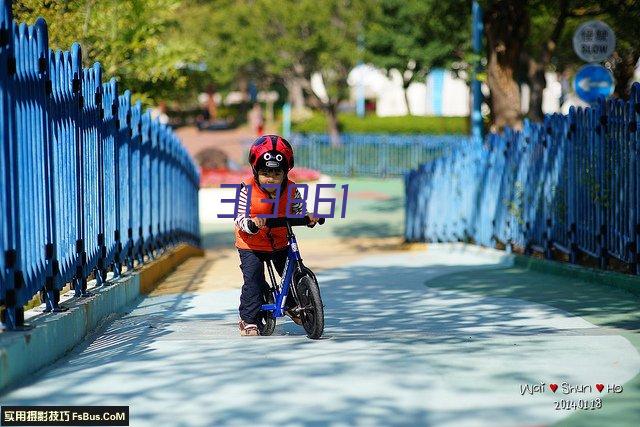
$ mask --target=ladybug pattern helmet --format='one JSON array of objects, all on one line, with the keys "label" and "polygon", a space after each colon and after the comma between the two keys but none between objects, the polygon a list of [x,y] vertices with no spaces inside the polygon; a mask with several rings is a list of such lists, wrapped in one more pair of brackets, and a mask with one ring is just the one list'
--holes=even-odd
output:
[{"label": "ladybug pattern helmet", "polygon": [[252,145],[249,152],[249,161],[255,176],[260,168],[281,169],[286,173],[292,169],[294,165],[294,161],[293,150],[289,142],[285,139],[277,135],[262,135]]}]

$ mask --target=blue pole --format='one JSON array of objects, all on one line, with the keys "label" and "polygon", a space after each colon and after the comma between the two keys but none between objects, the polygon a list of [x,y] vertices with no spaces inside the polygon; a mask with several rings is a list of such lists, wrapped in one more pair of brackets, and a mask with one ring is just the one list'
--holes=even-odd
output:
[{"label": "blue pole", "polygon": [[283,116],[282,133],[285,139],[287,139],[290,137],[291,129],[291,104],[288,102],[283,105],[283,111],[282,109]]},{"label": "blue pole", "polygon": [[357,96],[356,107],[356,112],[358,117],[363,118],[365,115],[365,105],[364,86],[363,82],[364,78],[362,74],[364,68],[362,63],[359,63],[358,68],[360,68],[361,72],[360,76],[358,80],[356,98]]},{"label": "blue pole", "polygon": [[[483,96],[481,90],[481,84],[477,77],[480,70],[479,60],[474,67],[473,77],[471,85],[473,102],[472,106],[471,121],[472,136],[474,140],[482,140],[483,134],[481,108]],[[472,47],[475,54],[479,55],[482,50],[482,36],[483,32],[482,11],[477,1],[478,0],[474,0],[472,4]]]},{"label": "blue pole", "polygon": [[[365,105],[364,82],[364,65],[361,59],[358,63],[359,75],[356,92],[356,112],[358,117],[363,118],[365,114]],[[359,55],[362,56],[362,52],[364,48],[363,45],[364,42],[362,34],[358,34],[358,47]]]}]

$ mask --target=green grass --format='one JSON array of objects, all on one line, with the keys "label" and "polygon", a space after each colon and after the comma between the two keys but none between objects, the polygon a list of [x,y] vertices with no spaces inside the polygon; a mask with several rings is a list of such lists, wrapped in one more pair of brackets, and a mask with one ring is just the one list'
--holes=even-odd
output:
[{"label": "green grass", "polygon": [[[338,115],[340,131],[346,133],[382,133],[415,134],[469,134],[469,117],[447,117],[425,116],[381,117],[373,115],[368,115],[363,118],[359,118],[354,114],[344,114]],[[316,112],[310,119],[292,124],[292,131],[300,133],[327,133],[327,122],[324,114]]]}]

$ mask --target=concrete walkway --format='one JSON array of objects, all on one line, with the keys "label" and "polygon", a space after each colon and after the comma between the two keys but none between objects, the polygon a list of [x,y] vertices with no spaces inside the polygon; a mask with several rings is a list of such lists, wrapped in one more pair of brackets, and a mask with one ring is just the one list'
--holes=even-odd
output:
[{"label": "concrete walkway", "polygon": [[[574,385],[629,384],[619,396],[604,399],[602,413],[610,406],[624,409],[626,400],[634,397],[634,384],[640,371],[640,355],[630,335],[638,304],[632,301],[614,320],[600,315],[587,299],[596,291],[587,287],[583,298],[575,286],[555,282],[553,277],[509,268],[509,259],[501,253],[452,245],[432,245],[425,251],[395,252],[367,257],[318,273],[326,308],[326,328],[324,340],[307,340],[302,329],[288,320],[278,324],[275,337],[239,338],[236,325],[239,288],[150,296],[86,342],[71,355],[1,399],[3,404],[92,405],[130,405],[131,426],[294,425],[397,425],[490,426],[545,425],[560,422],[577,425],[610,420],[610,425],[628,425],[639,408],[628,407],[623,417],[602,419],[596,411],[555,410],[554,400],[567,399],[594,399],[606,395],[596,390],[583,394],[541,393],[521,395],[521,387],[542,382]],[[539,293],[534,289],[537,283],[545,285]],[[612,293],[616,302],[625,297]]]}]

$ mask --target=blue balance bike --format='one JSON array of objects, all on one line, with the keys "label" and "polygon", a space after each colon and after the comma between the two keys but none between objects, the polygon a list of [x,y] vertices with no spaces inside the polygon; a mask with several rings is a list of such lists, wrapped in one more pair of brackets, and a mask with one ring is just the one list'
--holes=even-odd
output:
[{"label": "blue balance bike", "polygon": [[[323,305],[317,280],[313,272],[303,264],[295,236],[292,230],[292,226],[300,226],[309,224],[309,217],[302,218],[268,218],[265,225],[271,228],[278,227],[287,227],[287,239],[289,243],[288,253],[280,283],[277,283],[272,262],[266,262],[270,281],[263,291],[264,303],[261,307],[258,326],[262,335],[273,335],[276,323],[276,319],[284,316],[286,298],[293,298],[296,305],[288,310],[293,314],[300,317],[303,327],[308,337],[312,339],[319,339],[322,335],[324,327],[324,314]],[[324,218],[320,218],[318,224],[324,224]]]}]

